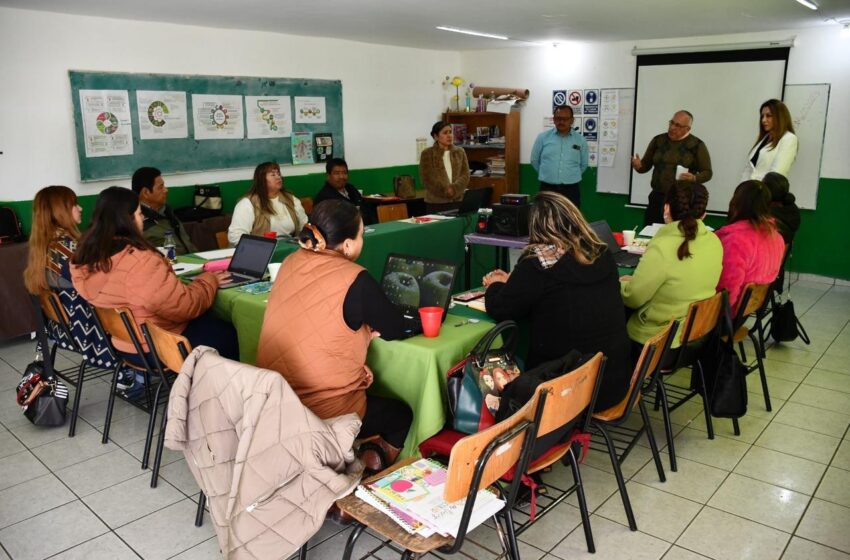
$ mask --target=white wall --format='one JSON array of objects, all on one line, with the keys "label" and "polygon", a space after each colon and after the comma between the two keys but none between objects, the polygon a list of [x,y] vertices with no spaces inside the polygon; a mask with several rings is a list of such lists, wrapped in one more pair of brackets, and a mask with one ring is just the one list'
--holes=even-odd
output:
[{"label": "white wall", "polygon": [[[613,88],[634,88],[635,74],[635,59],[630,53],[634,46],[651,47],[735,43],[797,37],[790,54],[786,83],[832,83],[821,171],[821,177],[850,179],[850,158],[847,153],[850,142],[850,39],[840,37],[838,24],[815,29],[790,30],[777,32],[688,38],[659,41],[600,43],[565,43],[555,47],[549,46],[499,50],[470,51],[461,53],[463,76],[479,85],[529,88],[531,96],[522,112],[521,137],[521,161],[528,162],[534,138],[542,129],[542,116],[551,114],[551,93],[553,89],[606,87]],[[752,136],[757,134],[758,106],[752,110]],[[699,137],[699,122],[695,122],[694,133]]]},{"label": "white wall", "polygon": [[[457,73],[459,53],[384,46],[331,39],[99,18],[0,8],[0,117],[0,200],[28,200],[44,185],[65,184],[80,194],[93,194],[112,184],[129,185],[129,180],[80,183],[68,69],[104,71],[338,79],[342,81],[346,158],[352,168],[371,168],[415,163],[415,137],[426,136],[444,106],[443,75]],[[166,176],[167,184],[180,185],[251,178],[253,169],[229,170]],[[318,172],[320,165],[284,167],[284,175]]]}]

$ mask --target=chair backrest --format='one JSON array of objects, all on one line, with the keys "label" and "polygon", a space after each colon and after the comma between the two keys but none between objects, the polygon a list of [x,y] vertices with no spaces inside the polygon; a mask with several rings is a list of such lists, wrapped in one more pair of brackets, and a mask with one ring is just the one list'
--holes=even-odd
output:
[{"label": "chair backrest", "polygon": [[[312,211],[313,207],[313,201],[312,197],[306,196],[308,197],[302,197],[299,199],[304,209],[305,213],[309,215]],[[296,236],[297,234],[300,232],[296,232]]]},{"label": "chair backrest", "polygon": [[725,291],[721,291],[706,299],[694,302],[690,304],[681,333],[680,340],[683,345],[689,343],[699,340],[711,333],[716,326],[724,306]]},{"label": "chair backrest", "polygon": [[57,294],[51,290],[47,290],[38,294],[40,305],[45,317],[49,320],[59,324],[64,329],[68,330],[70,321],[66,311]]},{"label": "chair backrest", "polygon": [[159,362],[157,365],[163,365],[170,370],[174,372],[179,372],[186,358],[192,350],[192,346],[184,336],[170,332],[149,322],[142,324],[142,329],[149,347],[152,351]]},{"label": "chair backrest", "polygon": [[536,394],[548,393],[545,402],[537,427],[537,438],[542,437],[564,426],[578,416],[586,409],[593,406],[605,363],[605,357],[599,351],[595,356],[574,370],[549,381],[540,384],[536,390]]},{"label": "chair backrest", "polygon": [[741,302],[741,317],[744,318],[761,310],[767,302],[771,284],[760,284],[750,283],[745,286]]},{"label": "chair backrest", "polygon": [[450,456],[444,498],[448,502],[453,502],[467,497],[475,482],[476,473],[480,462],[484,462],[479,481],[475,491],[488,487],[520,462],[529,437],[533,437],[533,419],[538,413],[541,396],[546,393],[536,392],[532,399],[510,417],[480,432],[464,437],[453,446]]},{"label": "chair backrest", "polygon": [[94,311],[103,330],[110,336],[123,342],[133,344],[139,354],[143,356],[142,342],[143,336],[134,317],[129,309],[125,308],[108,308],[94,307]]},{"label": "chair backrest", "polygon": [[629,388],[625,396],[620,402],[604,411],[599,411],[593,415],[597,419],[608,421],[625,420],[632,409],[637,398],[644,384],[643,380],[652,379],[658,372],[663,359],[670,347],[678,327],[678,321],[672,320],[663,330],[645,342],[637,363],[630,380]]},{"label": "chair backrest", "polygon": [[381,205],[377,207],[377,215],[379,223],[409,218],[408,217],[407,204],[399,203],[401,204],[395,204]]},{"label": "chair backrest", "polygon": [[217,247],[220,249],[228,248],[229,246],[228,231],[217,231],[215,235]]}]

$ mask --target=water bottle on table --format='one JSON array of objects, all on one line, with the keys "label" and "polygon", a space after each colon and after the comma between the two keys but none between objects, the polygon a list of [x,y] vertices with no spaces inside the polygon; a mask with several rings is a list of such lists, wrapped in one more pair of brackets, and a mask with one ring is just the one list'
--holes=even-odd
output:
[{"label": "water bottle on table", "polygon": [[166,251],[166,256],[170,262],[175,262],[176,258],[176,244],[174,234],[172,230],[166,230],[165,233],[163,246]]}]

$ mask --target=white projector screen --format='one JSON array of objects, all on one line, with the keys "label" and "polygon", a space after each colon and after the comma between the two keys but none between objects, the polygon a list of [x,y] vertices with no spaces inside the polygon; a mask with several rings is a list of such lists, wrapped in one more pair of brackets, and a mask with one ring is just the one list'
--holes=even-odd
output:
[{"label": "white projector screen", "polygon": [[[759,51],[729,51],[717,53],[690,53],[674,55],[638,56],[633,151],[642,157],[651,139],[657,134],[666,133],[669,120],[678,109],[686,109],[695,116],[691,132],[706,144],[711,158],[713,178],[705,184],[709,191],[709,211],[725,213],[734,190],[741,181],[749,152],[758,134],[759,106],[770,98],[782,99],[788,48]],[[650,187],[651,170],[644,174],[631,172],[630,203],[646,206]],[[746,60],[748,53],[758,59],[766,57],[765,51],[782,51],[769,60]]]}]

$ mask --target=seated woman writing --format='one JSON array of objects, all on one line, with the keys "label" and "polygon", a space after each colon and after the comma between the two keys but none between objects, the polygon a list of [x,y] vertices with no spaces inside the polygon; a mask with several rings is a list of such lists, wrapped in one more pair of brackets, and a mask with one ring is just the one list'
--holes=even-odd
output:
[{"label": "seated woman writing", "polygon": [[[148,321],[166,330],[185,336],[193,346],[204,345],[217,349],[222,356],[238,360],[238,345],[235,330],[231,324],[216,318],[210,310],[219,284],[230,276],[224,272],[199,274],[188,285],[179,280],[166,258],[142,236],[143,216],[137,194],[126,188],[108,187],[97,198],[91,226],[83,235],[71,262],[71,275],[74,286],[82,297],[96,307],[111,308],[128,307],[139,324]],[[134,346],[114,340],[116,350],[135,355]]]},{"label": "seated woman writing", "polygon": [[[310,221],[299,234],[301,248],[284,260],[270,295],[258,346],[257,365],[281,373],[305,405],[321,418],[325,419],[355,412],[363,421],[359,437],[379,436],[378,443],[388,463],[394,462],[404,444],[412,419],[411,410],[401,401],[367,394],[366,389],[373,383],[373,374],[366,365],[366,355],[371,339],[378,336],[390,341],[403,334],[403,316],[384,295],[380,286],[362,266],[354,263],[362,251],[364,227],[358,208],[343,200],[326,200],[314,206]],[[380,457],[364,457],[368,469],[381,468]]]},{"label": "seated woman writing", "polygon": [[766,185],[760,181],[750,180],[742,183],[737,187],[729,204],[728,223],[716,232],[723,246],[722,272],[716,290],[727,289],[732,310],[737,309],[745,286],[750,283],[765,284],[773,282],[778,275],[785,251],[785,244],[771,215],[770,203],[771,199],[770,192]]},{"label": "seated woman writing", "polygon": [[238,201],[234,209],[231,223],[228,232],[228,241],[233,246],[237,245],[242,235],[249,234],[261,236],[268,232],[272,231],[279,235],[287,235],[296,236],[307,221],[307,216],[299,199],[283,187],[283,178],[278,164],[274,162],[265,162],[256,166],[251,187],[244,197]]},{"label": "seated woman writing", "polygon": [[[634,310],[627,323],[629,338],[641,347],[646,340],[663,330],[672,318],[683,321],[690,303],[713,296],[721,271],[723,249],[717,236],[706,228],[703,221],[708,201],[708,191],[702,184],[682,181],[677,181],[667,193],[663,208],[665,226],[661,227],[649,243],[632,276],[621,277],[621,292],[625,305]],[[678,347],[680,338],[676,336],[671,346]]]},{"label": "seated woman writing", "polygon": [[483,284],[486,288],[485,303],[488,314],[498,320],[529,318],[531,328],[531,342],[526,366],[530,369],[544,362],[562,357],[573,349],[586,353],[603,352],[608,359],[596,403],[596,410],[604,410],[620,402],[627,392],[631,373],[623,303],[619,292],[618,269],[604,242],[598,239],[582,215],[569,199],[553,191],[544,191],[537,195],[531,209],[529,219],[529,243],[511,275],[497,269],[484,277]]}]

